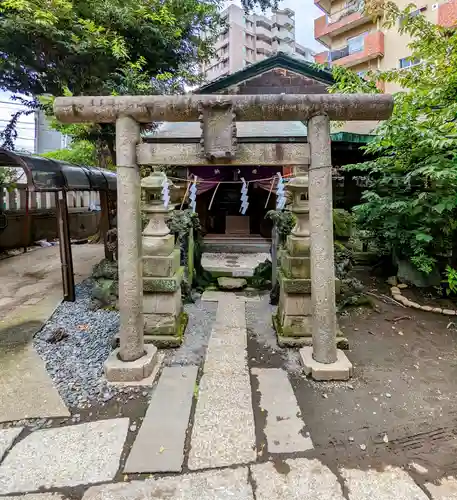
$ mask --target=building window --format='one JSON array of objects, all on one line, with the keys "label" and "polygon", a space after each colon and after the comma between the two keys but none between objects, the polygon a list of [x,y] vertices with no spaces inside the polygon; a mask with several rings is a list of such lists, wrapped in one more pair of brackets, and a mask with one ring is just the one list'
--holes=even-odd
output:
[{"label": "building window", "polygon": [[368,33],[364,33],[355,37],[349,38],[348,39],[348,53],[350,54],[362,51],[364,50],[364,39],[367,34]]},{"label": "building window", "polygon": [[246,42],[250,45],[253,45],[254,43],[255,37],[252,35],[246,33],[245,38],[246,38]]},{"label": "building window", "polygon": [[419,64],[420,63],[420,59],[416,58],[406,57],[407,58],[401,58],[399,61],[399,65],[401,70],[402,69],[414,66]]},{"label": "building window", "polygon": [[246,27],[250,29],[252,29],[254,27],[254,23],[253,22],[246,19],[245,24],[246,22]]}]

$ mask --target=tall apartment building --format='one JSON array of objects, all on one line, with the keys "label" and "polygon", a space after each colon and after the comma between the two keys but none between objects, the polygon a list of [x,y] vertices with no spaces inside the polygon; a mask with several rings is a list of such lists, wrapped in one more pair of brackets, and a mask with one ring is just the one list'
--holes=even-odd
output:
[{"label": "tall apartment building", "polygon": [[313,61],[314,52],[295,41],[295,13],[290,9],[280,9],[272,11],[272,17],[254,14],[246,14],[242,8],[232,4],[222,12],[222,16],[226,18],[227,28],[225,32],[220,35],[215,45],[216,57],[207,64],[201,66],[207,82],[237,71],[252,63],[260,61],[278,52],[283,52],[308,61]]},{"label": "tall apartment building", "polygon": [[[380,20],[375,20],[364,13],[364,0],[314,0],[316,5],[326,14],[314,20],[314,38],[330,50],[315,54],[315,62],[342,65],[352,69],[360,74],[368,70],[381,70],[405,68],[416,62],[406,60],[410,54],[408,46],[410,39],[407,35],[399,35],[398,26],[385,30]],[[451,27],[457,24],[457,0],[424,0],[414,0],[418,8],[414,13],[421,13],[429,20],[442,26]],[[392,92],[399,89],[393,84],[387,83],[383,89],[387,92]],[[406,7],[411,0],[395,0],[400,9]]]}]

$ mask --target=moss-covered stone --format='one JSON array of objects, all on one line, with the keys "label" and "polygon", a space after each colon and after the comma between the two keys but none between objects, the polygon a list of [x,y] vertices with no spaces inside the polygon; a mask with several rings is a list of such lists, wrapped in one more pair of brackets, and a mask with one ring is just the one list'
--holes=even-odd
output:
[{"label": "moss-covered stone", "polygon": [[[293,347],[312,346],[312,336],[299,336],[293,335],[289,329],[284,329],[277,314],[272,315],[272,321],[273,327],[277,335],[277,339],[279,347]],[[346,350],[349,349],[349,342],[347,338],[343,336],[342,332],[339,331],[336,338],[336,345],[338,349]]]},{"label": "moss-covered stone", "polygon": [[143,277],[172,277],[180,267],[180,249],[176,247],[170,255],[162,256],[147,256],[143,257]]},{"label": "moss-covered stone", "polygon": [[118,281],[111,279],[100,278],[94,281],[91,294],[92,298],[96,300],[101,307],[115,307],[117,302],[118,294]]},{"label": "moss-covered stone", "polygon": [[287,278],[291,278],[310,279],[311,277],[310,261],[310,257],[300,256],[302,257],[296,257],[289,255],[287,251],[281,251],[280,256],[281,270]]},{"label": "moss-covered stone", "polygon": [[281,289],[287,293],[302,294],[311,294],[311,279],[288,278],[281,269],[278,273],[278,279]]},{"label": "moss-covered stone", "polygon": [[297,237],[293,235],[289,235],[287,238],[286,247],[287,250],[291,256],[297,256],[309,257],[310,253],[310,239],[308,238]]},{"label": "moss-covered stone", "polygon": [[145,334],[144,339],[146,343],[150,343],[154,344],[157,348],[171,348],[178,347],[182,344],[186,327],[188,323],[188,314],[183,310],[180,315],[176,318],[175,327],[173,334]]},{"label": "moss-covered stone", "polygon": [[[288,278],[281,269],[278,273],[278,280],[280,284],[281,290],[283,290],[287,293],[296,294],[311,294],[311,279]],[[335,287],[336,295],[340,294],[340,280],[335,279]]]},{"label": "moss-covered stone", "polygon": [[143,277],[143,290],[146,292],[162,292],[164,293],[169,292],[171,293],[177,290],[180,286],[183,279],[184,273],[184,268],[180,267],[175,274],[171,277]]},{"label": "moss-covered stone", "polygon": [[118,263],[115,261],[111,261],[107,259],[103,259],[93,267],[92,276],[95,279],[99,279],[101,278],[111,280],[118,280]]}]

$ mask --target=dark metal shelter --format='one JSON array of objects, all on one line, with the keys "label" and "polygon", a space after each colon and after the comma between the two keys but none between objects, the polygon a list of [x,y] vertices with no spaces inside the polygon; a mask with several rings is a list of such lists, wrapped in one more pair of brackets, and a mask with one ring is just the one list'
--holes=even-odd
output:
[{"label": "dark metal shelter", "polygon": [[[105,244],[105,257],[112,258],[106,246],[106,234],[110,227],[110,205],[116,202],[117,184],[116,174],[110,171],[88,166],[78,165],[46,158],[16,153],[0,148],[0,167],[22,168],[27,179],[26,214],[27,225],[29,222],[29,199],[28,192],[54,192],[55,196],[62,274],[64,301],[75,301],[75,288],[69,226],[69,217],[66,192],[71,191],[98,191],[100,195],[101,214],[100,227],[101,236]],[[0,228],[6,219],[2,220],[2,207],[0,207]]]}]

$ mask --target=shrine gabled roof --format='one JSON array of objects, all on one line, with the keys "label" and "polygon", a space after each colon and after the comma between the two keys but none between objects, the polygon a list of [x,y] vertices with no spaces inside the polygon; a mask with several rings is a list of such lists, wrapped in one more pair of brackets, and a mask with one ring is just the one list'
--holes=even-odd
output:
[{"label": "shrine gabled roof", "polygon": [[327,85],[332,85],[334,80],[331,72],[318,68],[314,63],[302,60],[279,51],[278,53],[261,61],[252,64],[238,71],[226,76],[221,77],[193,91],[193,93],[200,94],[210,94],[215,93],[271,70],[276,69],[281,69],[288,70],[306,77],[310,78]]}]

